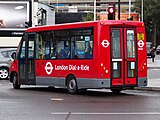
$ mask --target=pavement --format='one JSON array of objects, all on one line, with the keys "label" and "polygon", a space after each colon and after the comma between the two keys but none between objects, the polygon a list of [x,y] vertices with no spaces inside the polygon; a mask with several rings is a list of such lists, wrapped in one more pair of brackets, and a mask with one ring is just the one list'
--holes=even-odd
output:
[{"label": "pavement", "polygon": [[154,62],[152,62],[152,58],[148,58],[147,61],[148,70],[149,69],[160,69],[160,58],[159,60],[156,56]]},{"label": "pavement", "polygon": [[[148,90],[153,91],[151,90],[156,91],[160,91],[160,78],[156,79],[158,78],[154,79],[155,78],[149,78],[148,76],[148,82],[147,86],[143,87],[137,87],[134,89],[141,90]],[[147,65],[148,69],[152,69],[159,70],[160,72],[160,59],[159,59],[155,57],[154,62],[152,62],[152,58],[148,58],[147,61]]]}]

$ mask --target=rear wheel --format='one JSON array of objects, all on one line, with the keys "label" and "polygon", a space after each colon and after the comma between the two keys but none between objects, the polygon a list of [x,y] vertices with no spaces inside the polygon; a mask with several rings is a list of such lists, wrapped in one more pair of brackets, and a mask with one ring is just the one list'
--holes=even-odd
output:
[{"label": "rear wheel", "polygon": [[18,82],[18,77],[15,72],[12,77],[13,81],[13,88],[18,89],[20,89],[20,84]]},{"label": "rear wheel", "polygon": [[9,69],[5,67],[1,67],[0,70],[0,79],[7,79],[9,76]]},{"label": "rear wheel", "polygon": [[79,89],[78,92],[83,93],[87,91],[87,89],[83,88],[85,89]]},{"label": "rear wheel", "polygon": [[67,79],[67,89],[70,94],[76,94],[78,91],[76,79],[73,75],[70,75]]},{"label": "rear wheel", "polygon": [[118,94],[123,90],[121,89],[111,89],[111,90],[114,94]]}]

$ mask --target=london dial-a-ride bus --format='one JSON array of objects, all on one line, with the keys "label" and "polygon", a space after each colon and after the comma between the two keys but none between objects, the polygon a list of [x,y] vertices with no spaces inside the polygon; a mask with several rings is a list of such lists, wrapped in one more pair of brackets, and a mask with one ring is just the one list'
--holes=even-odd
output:
[{"label": "london dial-a-ride bus", "polygon": [[116,93],[126,89],[134,89],[134,87],[145,86],[147,85],[147,66],[146,43],[145,27],[143,22],[110,20],[111,21],[97,21],[63,24],[47,26],[42,26],[30,28],[25,31],[24,35],[21,40],[18,48],[16,53],[11,56],[15,59],[14,60],[10,68],[10,82],[12,82],[15,89],[20,88],[21,85],[34,85],[57,86],[62,87],[67,89],[69,93],[76,93],[79,91],[84,91],[88,89],[112,89],[110,90]]}]

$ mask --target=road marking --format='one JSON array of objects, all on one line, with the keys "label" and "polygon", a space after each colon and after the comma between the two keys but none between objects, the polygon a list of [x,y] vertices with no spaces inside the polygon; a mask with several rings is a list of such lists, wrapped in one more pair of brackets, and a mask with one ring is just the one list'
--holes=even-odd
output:
[{"label": "road marking", "polygon": [[68,112],[54,112],[50,114],[54,115],[66,115],[71,113]]},{"label": "road marking", "polygon": [[158,80],[159,82],[160,78],[148,78],[148,80],[153,80],[151,81]]},{"label": "road marking", "polygon": [[65,99],[59,98],[51,98],[51,101],[61,101]]},{"label": "road marking", "polygon": [[135,113],[137,112],[131,113],[129,112],[125,113],[127,112],[121,113],[87,113],[73,112],[74,113],[70,112],[54,112],[50,114],[55,115],[69,115],[67,114],[76,115],[160,115],[160,112],[140,112],[138,113],[139,112]]}]

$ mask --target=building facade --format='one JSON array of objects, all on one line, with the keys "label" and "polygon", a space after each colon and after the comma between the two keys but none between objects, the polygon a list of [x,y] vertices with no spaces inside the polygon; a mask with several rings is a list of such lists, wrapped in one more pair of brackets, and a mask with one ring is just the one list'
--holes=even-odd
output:
[{"label": "building facade", "polygon": [[[94,0],[38,0],[41,2],[52,5],[54,6],[57,12],[93,12],[94,6]],[[116,10],[118,6],[118,0],[96,0],[96,9],[98,13],[101,12],[106,12],[107,9],[109,5],[114,4],[116,4]],[[127,5],[129,5],[129,1],[127,0],[120,0],[121,4],[121,12],[124,12],[125,8],[127,10],[129,6]],[[130,2],[135,2],[135,0],[133,0]]]},{"label": "building facade", "polygon": [[[94,0],[39,0],[39,1],[52,6],[55,8],[55,12],[60,13],[93,13],[94,11]],[[96,0],[96,12],[102,21],[103,20],[108,19],[107,14],[108,16],[108,7],[112,5],[116,6],[115,7],[115,19],[118,20],[118,0]],[[129,16],[129,0],[120,0],[120,6],[121,20],[126,20]],[[133,17],[134,20],[139,21],[139,17],[138,13],[135,12],[130,9],[130,17]],[[136,1],[135,0],[131,0],[131,8],[133,5],[132,3]]]}]

